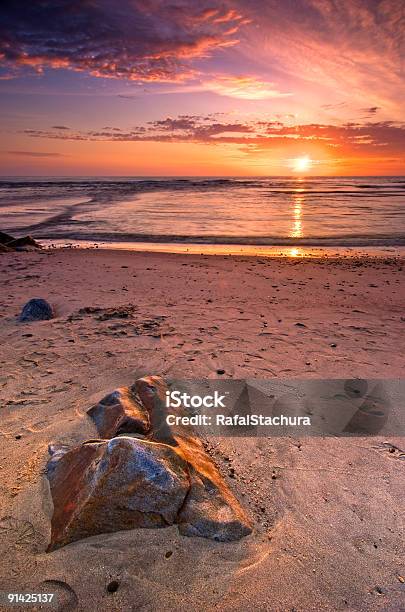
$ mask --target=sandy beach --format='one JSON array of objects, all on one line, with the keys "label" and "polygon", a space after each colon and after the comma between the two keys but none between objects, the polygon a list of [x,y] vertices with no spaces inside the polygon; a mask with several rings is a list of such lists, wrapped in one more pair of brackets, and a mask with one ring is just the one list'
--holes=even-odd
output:
[{"label": "sandy beach", "polygon": [[[303,439],[293,438],[208,438],[207,449],[254,523],[253,534],[237,542],[223,543],[180,536],[176,527],[134,530],[89,538],[47,554],[52,503],[43,473],[49,443],[57,441],[72,445],[98,436],[85,411],[106,394],[144,374],[158,374],[168,378],[394,378],[402,376],[405,362],[403,260],[355,258],[314,260],[185,255],[68,249],[4,254],[0,257],[1,291],[1,494],[0,543],[2,554],[0,588],[46,586],[59,594],[59,609],[148,610],[400,610],[404,601],[403,534],[404,444],[401,437]],[[27,299],[43,296],[55,307],[55,319],[22,325],[16,319]],[[116,580],[114,593],[106,587]]]}]

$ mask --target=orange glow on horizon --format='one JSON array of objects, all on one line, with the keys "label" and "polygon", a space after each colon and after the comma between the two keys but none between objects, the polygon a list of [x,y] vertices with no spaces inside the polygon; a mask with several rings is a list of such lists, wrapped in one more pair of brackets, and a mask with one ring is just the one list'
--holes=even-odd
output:
[{"label": "orange glow on horizon", "polygon": [[[337,176],[402,175],[405,161],[401,156],[397,159],[363,155],[358,156],[348,149],[338,158],[330,158],[328,152],[312,145],[309,156],[297,155],[295,143],[286,143],[283,147],[279,146],[272,151],[264,150],[247,150],[233,142],[222,146],[188,142],[127,142],[55,140],[51,142],[44,139],[33,141],[29,136],[20,133],[16,135],[4,135],[4,150],[0,152],[0,159],[3,175],[106,176],[283,176],[293,174],[298,180],[308,175]],[[285,151],[289,145],[292,149],[290,155]]]}]

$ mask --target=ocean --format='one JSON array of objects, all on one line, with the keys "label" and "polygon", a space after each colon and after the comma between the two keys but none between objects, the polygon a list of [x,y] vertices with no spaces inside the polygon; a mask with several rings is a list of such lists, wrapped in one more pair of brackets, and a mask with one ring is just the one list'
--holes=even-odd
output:
[{"label": "ocean", "polygon": [[12,178],[4,177],[0,182],[0,229],[15,235],[30,234],[39,239],[60,243],[64,241],[118,244],[260,245],[265,246],[372,247],[400,247],[405,245],[405,177],[318,177],[296,178],[289,177],[249,178],[148,177]]}]

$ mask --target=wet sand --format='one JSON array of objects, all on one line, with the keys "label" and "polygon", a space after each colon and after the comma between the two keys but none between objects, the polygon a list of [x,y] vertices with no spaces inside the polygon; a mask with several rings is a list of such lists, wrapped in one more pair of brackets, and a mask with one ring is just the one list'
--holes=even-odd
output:
[{"label": "wet sand", "polygon": [[[254,533],[240,542],[224,544],[180,536],[175,528],[132,531],[94,537],[47,554],[51,502],[42,471],[47,459],[47,443],[57,440],[72,444],[97,435],[84,412],[115,387],[131,383],[141,374],[160,374],[166,377],[281,378],[394,378],[403,376],[405,357],[404,263],[398,259],[361,259],[314,260],[137,253],[95,250],[60,250],[28,253],[8,253],[0,256],[1,308],[0,542],[0,589],[44,585],[59,595],[64,609],[143,610],[400,610],[404,600],[403,537],[404,443],[402,438],[298,439],[294,438],[210,439],[207,445],[225,478],[251,516],[255,526]],[[55,305],[56,319],[22,325],[15,320],[26,300],[41,296]],[[116,580],[118,589],[110,594],[106,585]]]}]

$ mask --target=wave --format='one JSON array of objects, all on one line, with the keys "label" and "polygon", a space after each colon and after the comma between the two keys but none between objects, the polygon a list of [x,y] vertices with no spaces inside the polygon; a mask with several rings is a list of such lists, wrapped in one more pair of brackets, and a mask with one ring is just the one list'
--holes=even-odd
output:
[{"label": "wave", "polygon": [[185,244],[206,244],[273,246],[343,246],[347,247],[366,246],[405,246],[405,235],[367,235],[317,236],[313,236],[306,238],[295,238],[275,236],[253,236],[206,235],[202,236],[188,235],[158,234],[123,233],[111,233],[61,232],[56,235],[44,233],[36,235],[37,239],[51,240],[55,238],[59,240],[73,241],[78,240],[99,243],[103,242],[110,243],[118,242],[133,243],[155,243],[160,244],[164,243]]},{"label": "wave", "polygon": [[40,239],[54,239],[120,242],[176,243],[283,246],[328,246],[401,246],[405,245],[405,177],[309,177],[302,179],[295,177],[139,177],[17,178],[4,177],[0,182],[0,229],[13,233],[25,231]]}]

